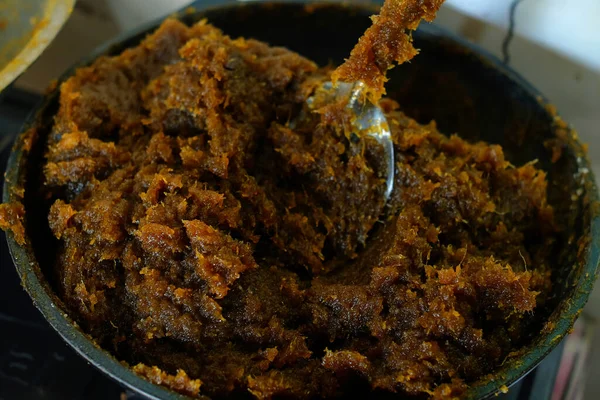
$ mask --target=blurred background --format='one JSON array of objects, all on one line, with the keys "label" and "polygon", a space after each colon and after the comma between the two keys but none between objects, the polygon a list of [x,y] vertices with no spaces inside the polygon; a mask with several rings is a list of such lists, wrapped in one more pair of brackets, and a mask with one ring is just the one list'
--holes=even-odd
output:
[{"label": "blurred background", "polygon": [[[599,184],[600,170],[600,25],[600,0],[447,0],[435,22],[479,45],[506,62],[534,85],[555,105],[562,116],[575,127],[583,141],[589,144],[589,153]],[[185,0],[78,0],[69,19],[54,40],[38,60],[15,82],[14,87],[25,91],[26,95],[42,93],[52,79],[56,78],[69,66],[86,55],[96,46],[120,33],[184,7],[191,1]],[[600,287],[597,286],[585,310],[584,315],[573,336],[578,339],[564,345],[564,352],[571,355],[565,360],[565,354],[551,362],[571,365],[568,371],[570,381],[562,392],[548,395],[553,399],[600,399],[600,330],[595,329],[595,319],[600,317]],[[203,0],[208,4],[218,4],[219,0]],[[19,95],[15,101],[25,101]],[[582,359],[590,360],[588,365]]]}]

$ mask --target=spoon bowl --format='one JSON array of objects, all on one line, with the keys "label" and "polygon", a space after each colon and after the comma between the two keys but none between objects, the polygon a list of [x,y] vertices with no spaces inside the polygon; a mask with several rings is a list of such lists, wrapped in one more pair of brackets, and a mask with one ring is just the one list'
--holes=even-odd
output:
[{"label": "spoon bowl", "polygon": [[[370,103],[365,94],[365,86],[363,82],[348,83],[339,81],[336,85],[329,81],[321,85],[313,96],[307,99],[308,109],[315,110],[326,104],[332,104],[342,101],[346,103],[346,108],[351,114],[352,132],[359,140],[368,136],[375,141],[381,155],[380,159],[384,160],[383,167],[379,167],[378,175],[385,181],[384,198],[387,202],[391,195],[394,187],[394,149],[390,129],[383,110],[376,104]],[[301,113],[298,120],[304,119],[305,115]],[[299,121],[294,121],[292,127],[298,125]]]}]

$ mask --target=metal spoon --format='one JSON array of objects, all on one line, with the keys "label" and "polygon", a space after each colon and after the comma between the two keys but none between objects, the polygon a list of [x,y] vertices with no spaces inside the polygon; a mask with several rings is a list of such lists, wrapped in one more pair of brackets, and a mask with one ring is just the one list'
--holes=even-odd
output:
[{"label": "metal spoon", "polygon": [[[357,117],[352,119],[352,124],[354,132],[359,137],[369,136],[376,140],[381,147],[381,151],[385,160],[385,166],[386,170],[381,175],[386,177],[386,186],[384,194],[386,202],[391,195],[394,183],[394,169],[395,169],[393,144],[389,127],[387,120],[381,108],[377,105],[373,104],[367,100],[364,92],[365,88],[364,83],[359,81],[354,83],[338,82],[335,86],[330,82],[326,82],[316,90],[324,93],[326,101],[331,102],[341,101],[347,99],[347,107]],[[307,99],[308,108],[314,108],[315,95]]]}]

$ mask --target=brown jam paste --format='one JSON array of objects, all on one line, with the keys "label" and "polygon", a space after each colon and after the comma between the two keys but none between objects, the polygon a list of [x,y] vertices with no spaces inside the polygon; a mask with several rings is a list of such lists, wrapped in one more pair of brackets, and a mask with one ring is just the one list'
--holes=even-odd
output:
[{"label": "brown jam paste", "polygon": [[[501,147],[440,134],[434,122],[423,126],[403,114],[392,98],[380,99],[392,132],[397,160],[394,191],[384,212],[382,188],[370,164],[380,154],[366,146],[354,154],[342,129],[330,129],[344,123],[334,109],[310,115],[300,128],[290,124],[306,106],[306,100],[320,83],[329,79],[331,72],[292,52],[249,39],[231,39],[203,21],[191,27],[169,19],[138,46],[113,57],[103,57],[77,72],[60,87],[60,105],[48,143],[44,168],[46,189],[54,201],[47,218],[59,249],[55,266],[59,295],[82,328],[143,377],[186,394],[220,398],[230,396],[325,398],[360,393],[396,393],[406,397],[458,398],[472,381],[488,374],[528,340],[527,318],[545,301],[551,288],[549,247],[554,237],[553,209],[547,202],[545,174],[531,163],[516,168],[506,160]],[[402,17],[410,28],[421,15],[414,10],[385,9],[377,23],[403,46],[411,45],[392,25]],[[337,75],[364,78],[356,51]],[[378,71],[382,73],[399,54],[377,44]],[[358,48],[377,39],[368,31]],[[5,209],[2,221],[12,221],[12,209]],[[419,10],[433,10],[438,0]]]},{"label": "brown jam paste", "polygon": [[417,28],[422,19],[432,22],[444,0],[389,0],[384,2],[379,14],[372,17],[373,23],[366,31],[352,51],[350,57],[332,73],[332,81],[356,82],[361,80],[366,86],[366,92],[369,99],[375,104],[385,93],[386,72],[393,67],[394,62],[401,64],[413,58],[419,51],[413,47],[410,32]]},{"label": "brown jam paste", "polygon": [[25,228],[23,223],[23,219],[25,214],[25,209],[22,203],[18,202],[14,202],[12,203],[0,204],[0,229],[7,231],[11,231],[16,242],[20,245],[25,245]]}]

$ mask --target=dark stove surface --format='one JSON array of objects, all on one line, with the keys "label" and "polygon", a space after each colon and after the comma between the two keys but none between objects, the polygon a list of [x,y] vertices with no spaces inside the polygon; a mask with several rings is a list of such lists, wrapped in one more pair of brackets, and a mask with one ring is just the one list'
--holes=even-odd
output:
[{"label": "dark stove surface", "polygon": [[[65,343],[34,307],[31,300],[20,284],[20,280],[12,263],[5,239],[4,233],[0,230],[0,400],[105,400],[142,399],[138,395],[126,390],[89,364]],[[3,176],[11,145],[23,122],[40,97],[13,88],[4,91],[0,100],[0,188],[3,184]],[[561,359],[562,344],[533,371],[512,387],[507,395],[497,396],[498,399],[524,400],[531,398],[544,400],[551,398],[552,389]]]}]

